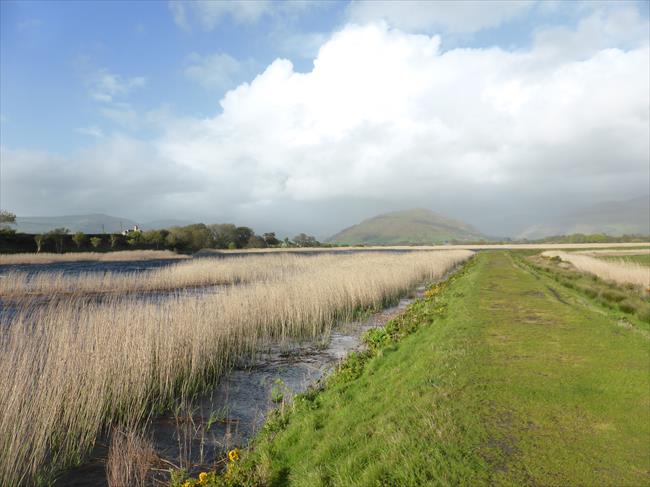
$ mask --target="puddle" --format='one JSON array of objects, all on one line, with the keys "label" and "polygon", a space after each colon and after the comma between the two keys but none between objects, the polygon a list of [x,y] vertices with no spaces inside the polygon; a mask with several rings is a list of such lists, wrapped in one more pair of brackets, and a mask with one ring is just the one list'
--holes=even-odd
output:
[{"label": "puddle", "polygon": [[[397,305],[383,310],[359,321],[341,325],[319,343],[286,344],[276,344],[259,353],[254,362],[235,369],[223,377],[213,390],[195,400],[189,409],[179,418],[169,413],[153,419],[148,428],[150,438],[157,453],[166,461],[179,465],[181,457],[193,473],[211,467],[229,449],[246,445],[263,424],[267,413],[278,405],[279,400],[305,391],[331,372],[338,362],[351,352],[362,348],[361,336],[369,329],[381,326],[400,313],[417,297],[421,296],[425,287],[421,286],[408,297],[400,300]],[[55,485],[74,487],[107,487],[105,465],[108,449],[104,440],[99,442],[87,463],[68,472],[57,481]],[[205,426],[212,423],[209,429]]]}]

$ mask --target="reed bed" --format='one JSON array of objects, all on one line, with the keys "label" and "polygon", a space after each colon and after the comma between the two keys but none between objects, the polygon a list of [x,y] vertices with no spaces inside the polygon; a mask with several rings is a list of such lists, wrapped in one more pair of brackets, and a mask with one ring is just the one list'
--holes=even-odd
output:
[{"label": "reed bed", "polygon": [[601,243],[529,244],[514,243],[510,244],[465,244],[443,245],[427,245],[409,246],[405,245],[387,246],[304,247],[274,248],[258,248],[229,250],[217,249],[203,249],[194,254],[199,256],[245,254],[292,253],[340,253],[376,251],[456,250],[515,250],[519,249],[526,250],[541,250],[564,249],[569,250],[592,249],[633,248],[646,247],[650,246],[650,242],[625,242],[623,243]]},{"label": "reed bed", "polygon": [[372,255],[295,257],[304,260],[305,272],[288,273],[275,281],[256,281],[245,287],[230,286],[221,294],[175,297],[154,304],[131,298],[109,298],[103,302],[92,303],[74,296],[56,300],[30,312],[19,313],[2,325],[3,332],[0,336],[0,480],[0,485],[31,484],[38,478],[47,479],[56,471],[82,460],[100,435],[119,424],[132,425],[167,407],[176,397],[189,397],[210,384],[237,361],[253,353],[270,340],[311,339],[320,336],[341,320],[350,319],[358,310],[385,305],[421,282],[440,279],[451,269],[469,258],[472,252],[459,250],[439,252],[417,252],[399,255],[382,254]]},{"label": "reed bed", "polygon": [[277,254],[269,256],[232,257],[227,259],[209,258],[194,259],[164,267],[142,272],[87,272],[76,274],[66,274],[60,271],[31,273],[19,271],[11,271],[0,277],[0,298],[7,300],[16,300],[28,297],[47,296],[51,298],[63,295],[79,296],[85,294],[119,294],[140,293],[216,285],[245,283],[263,280],[281,280],[289,274],[312,268],[302,256]]},{"label": "reed bed", "polygon": [[190,256],[176,253],[168,250],[130,250],[132,251],[92,252],[48,253],[30,253],[0,254],[0,265],[35,264],[43,264],[91,261],[109,262],[151,260],[174,259],[184,259]]},{"label": "reed bed", "polygon": [[581,251],[575,252],[582,255],[586,255],[598,257],[608,257],[627,256],[646,255],[650,255],[650,248],[638,248],[640,249],[622,250],[611,250],[613,249],[595,250]]},{"label": "reed bed", "polygon": [[650,268],[639,264],[624,262],[614,262],[600,259],[586,255],[556,251],[544,251],[541,256],[551,258],[556,257],[571,264],[580,271],[594,275],[602,279],[615,282],[621,284],[632,284],[640,287],[644,289],[650,289]]}]

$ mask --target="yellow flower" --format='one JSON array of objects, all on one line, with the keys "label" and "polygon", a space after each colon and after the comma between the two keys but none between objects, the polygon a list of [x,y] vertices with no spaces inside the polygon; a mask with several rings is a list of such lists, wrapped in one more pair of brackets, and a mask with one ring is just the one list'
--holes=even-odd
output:
[{"label": "yellow flower", "polygon": [[236,447],[235,449],[229,451],[228,453],[228,457],[231,462],[234,462],[238,460],[239,458],[239,451]]},{"label": "yellow flower", "polygon": [[182,487],[191,487],[191,485],[190,481],[186,481],[183,485]]},{"label": "yellow flower", "polygon": [[206,483],[208,475],[206,472],[201,472],[198,477],[200,485]]}]

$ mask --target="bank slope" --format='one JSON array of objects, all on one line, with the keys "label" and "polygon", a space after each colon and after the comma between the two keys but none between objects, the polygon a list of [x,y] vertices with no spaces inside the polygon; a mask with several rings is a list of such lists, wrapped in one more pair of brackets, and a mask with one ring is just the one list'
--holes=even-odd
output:
[{"label": "bank slope", "polygon": [[589,305],[544,275],[537,275],[502,252],[478,254],[470,269],[438,295],[417,303],[400,318],[400,329],[418,328],[398,343],[385,347],[360,370],[353,360],[323,392],[299,399],[293,413],[278,415],[267,424],[255,446],[231,473],[251,484],[306,486],[321,485],[599,485],[634,486],[647,484],[650,467],[650,426],[647,414],[650,406],[649,351],[647,337],[633,328],[618,326],[615,317]]}]

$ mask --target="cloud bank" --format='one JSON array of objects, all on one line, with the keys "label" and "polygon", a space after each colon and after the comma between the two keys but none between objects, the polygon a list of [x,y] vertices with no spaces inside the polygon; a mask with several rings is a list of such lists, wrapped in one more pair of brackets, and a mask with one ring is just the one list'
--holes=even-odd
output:
[{"label": "cloud bank", "polygon": [[[291,211],[292,205],[305,204],[323,209],[353,199],[433,206],[444,199],[445,208],[465,208],[486,221],[496,222],[495,212],[508,219],[532,200],[551,205],[634,196],[648,192],[650,148],[649,52],[646,22],[637,16],[594,12],[574,29],[539,30],[531,49],[510,51],[498,48],[441,50],[441,36],[415,35],[379,22],[350,24],[333,34],[321,47],[310,72],[297,72],[289,60],[277,59],[251,81],[228,92],[220,102],[221,111],[210,118],[167,118],[160,136],[144,142],[118,134],[103,139],[95,149],[66,158],[3,148],[3,200],[21,213],[43,213],[43,207],[78,213],[97,202],[125,215],[155,210],[157,215],[168,214],[237,215],[264,215],[268,209]],[[211,63],[198,63],[188,74],[206,85],[222,80],[201,67]]]}]

